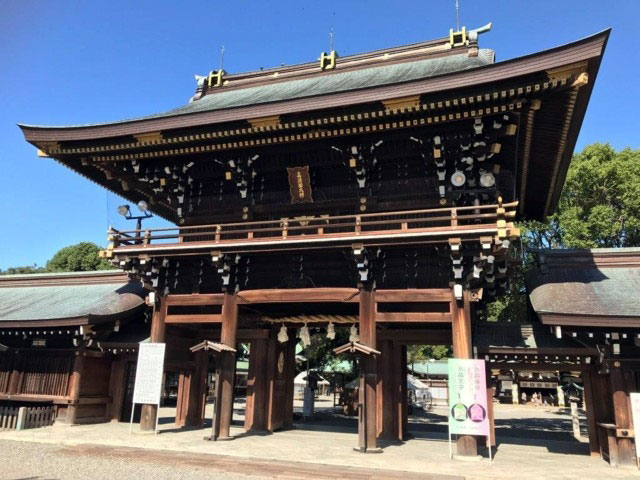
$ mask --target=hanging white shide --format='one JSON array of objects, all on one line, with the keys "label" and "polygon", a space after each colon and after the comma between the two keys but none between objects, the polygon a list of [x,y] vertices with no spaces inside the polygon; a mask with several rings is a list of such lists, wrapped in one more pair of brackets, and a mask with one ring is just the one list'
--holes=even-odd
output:
[{"label": "hanging white shide", "polygon": [[357,326],[356,328],[355,324],[351,326],[350,330],[350,334],[349,341],[352,342],[358,342],[360,338],[359,336]]},{"label": "hanging white shide", "polygon": [[305,347],[309,346],[311,342],[310,333],[308,326],[305,324],[300,330],[300,338],[304,347]]},{"label": "hanging white shide", "polygon": [[327,333],[326,337],[331,340],[335,339],[336,335],[335,327],[333,323],[331,321],[328,325],[327,329]]},{"label": "hanging white shide", "polygon": [[280,330],[279,331],[277,338],[280,343],[284,343],[288,341],[288,338],[287,329],[283,323]]}]

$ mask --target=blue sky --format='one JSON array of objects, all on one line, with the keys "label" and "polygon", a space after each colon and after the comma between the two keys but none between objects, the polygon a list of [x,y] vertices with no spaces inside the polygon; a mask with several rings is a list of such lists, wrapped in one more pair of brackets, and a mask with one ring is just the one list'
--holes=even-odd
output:
[{"label": "blue sky", "polygon": [[[328,50],[330,28],[335,29],[335,49],[344,55],[447,36],[449,28],[455,26],[454,0],[390,1],[386,0],[352,1],[166,1],[162,0],[90,1],[0,0],[0,207],[0,268],[36,263],[42,266],[58,249],[83,240],[105,245],[107,226],[128,227],[115,210],[122,200],[50,159],[37,158],[35,149],[24,141],[16,123],[59,125],[111,121],[159,112],[184,104],[195,90],[194,73],[203,74],[219,66],[219,46],[225,45],[224,69],[230,72],[315,60],[322,50]],[[460,0],[460,24],[472,29],[493,21],[493,31],[480,37],[480,46],[496,49],[498,61],[568,43],[609,27],[613,30],[578,143],[578,149],[595,141],[610,142],[617,148],[640,146],[638,116],[640,97],[634,89],[640,77],[637,22],[640,17],[640,2],[591,0],[569,1],[480,1]],[[164,222],[154,219],[146,224],[157,227]]]}]

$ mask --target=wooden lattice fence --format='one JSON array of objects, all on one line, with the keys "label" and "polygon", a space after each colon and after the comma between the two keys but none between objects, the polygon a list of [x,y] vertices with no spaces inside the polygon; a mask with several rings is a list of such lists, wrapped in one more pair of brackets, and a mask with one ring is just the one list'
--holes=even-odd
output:
[{"label": "wooden lattice fence", "polygon": [[56,415],[56,406],[42,406],[40,407],[0,407],[0,430],[19,430],[36,428],[53,425]]}]

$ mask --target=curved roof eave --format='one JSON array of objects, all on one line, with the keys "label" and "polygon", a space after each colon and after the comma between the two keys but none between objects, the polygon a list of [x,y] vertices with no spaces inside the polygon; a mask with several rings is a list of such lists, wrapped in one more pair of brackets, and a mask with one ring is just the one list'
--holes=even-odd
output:
[{"label": "curved roof eave", "polygon": [[610,33],[608,29],[572,43],[504,61],[400,83],[369,87],[352,90],[250,105],[246,105],[216,110],[180,113],[162,116],[153,116],[113,123],[89,126],[57,127],[33,126],[18,123],[28,142],[88,140],[138,134],[194,126],[208,125],[262,117],[374,102],[406,96],[432,93],[512,78],[563,66],[580,61],[598,58],[598,65]]}]

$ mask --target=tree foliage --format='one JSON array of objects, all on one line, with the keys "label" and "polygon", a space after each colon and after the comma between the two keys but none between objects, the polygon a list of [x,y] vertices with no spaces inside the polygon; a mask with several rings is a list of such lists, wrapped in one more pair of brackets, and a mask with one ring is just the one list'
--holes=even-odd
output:
[{"label": "tree foliage", "polygon": [[98,254],[100,247],[93,243],[89,242],[81,242],[81,243],[63,248],[56,253],[47,263],[45,268],[47,272],[76,272],[85,271],[106,270],[112,268],[106,260],[99,258]]},{"label": "tree foliage", "polygon": [[450,345],[409,345],[407,348],[407,363],[412,364],[432,359],[439,360],[448,358],[452,356],[452,350]]},{"label": "tree foliage", "polygon": [[41,273],[45,272],[44,267],[40,267],[35,264],[32,266],[28,266],[10,267],[5,270],[0,269],[0,275],[11,275],[26,274]]},{"label": "tree foliage", "polygon": [[594,143],[573,156],[556,212],[544,222],[530,221],[522,223],[522,247],[521,264],[517,266],[511,278],[510,290],[504,297],[488,304],[484,313],[487,320],[499,321],[503,320],[520,321],[526,319],[527,302],[524,281],[524,273],[532,264],[531,256],[526,253],[532,249],[547,248],[591,248],[640,246],[640,149],[626,148],[618,152],[609,144]]},{"label": "tree foliage", "polygon": [[[333,349],[345,344],[349,341],[349,328],[337,327],[335,339],[331,340],[327,338],[325,329],[312,329],[311,344],[303,350],[303,356],[308,359],[310,368],[319,371],[324,371],[326,367],[334,361],[335,357]],[[302,370],[306,370],[306,364],[300,366]]]}]

